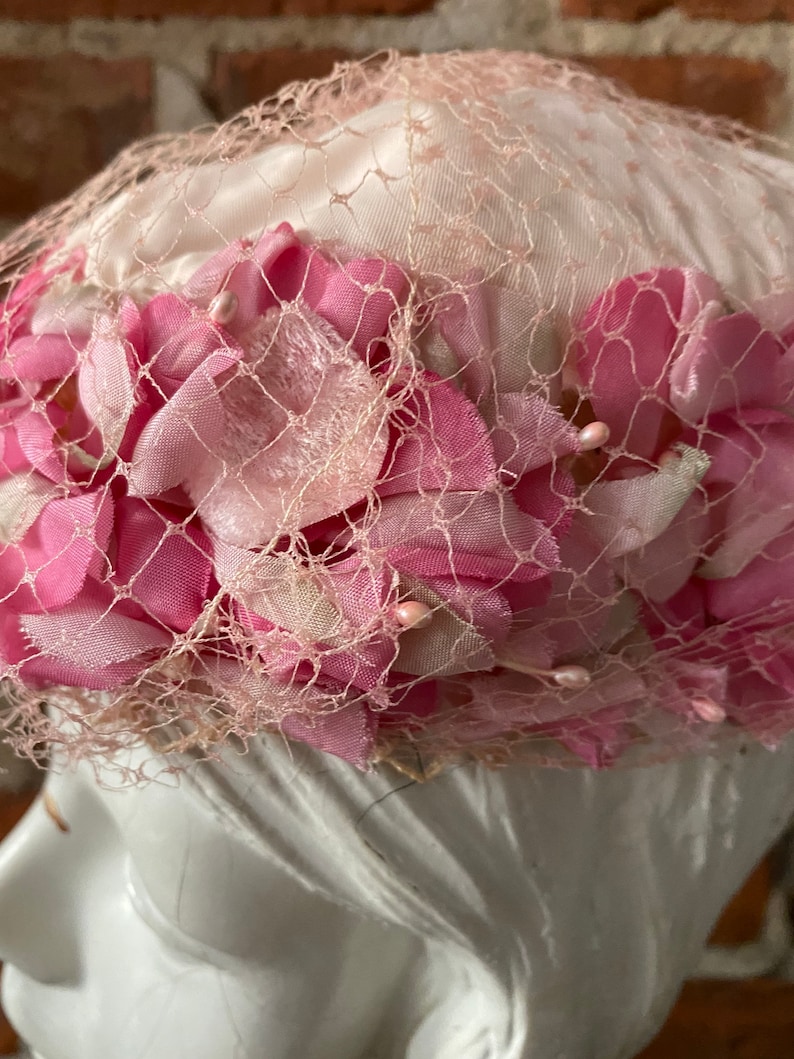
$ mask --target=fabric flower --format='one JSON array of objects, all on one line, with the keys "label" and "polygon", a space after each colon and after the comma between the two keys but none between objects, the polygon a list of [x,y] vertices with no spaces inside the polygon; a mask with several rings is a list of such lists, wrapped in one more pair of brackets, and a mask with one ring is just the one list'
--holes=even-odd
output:
[{"label": "fabric flower", "polygon": [[[771,678],[770,658],[760,646],[774,640],[774,655],[784,669],[788,656],[787,637],[776,631],[794,615],[787,559],[794,516],[794,491],[789,470],[794,459],[794,422],[781,406],[790,390],[791,354],[785,341],[750,311],[730,312],[715,281],[693,270],[666,269],[631,276],[609,289],[587,310],[580,326],[575,358],[592,408],[611,427],[611,458],[585,496],[597,534],[624,581],[642,600],[644,618],[657,652],[669,654],[671,667],[687,663],[687,677],[676,676],[665,708],[716,720],[726,715],[758,732],[779,728],[773,714],[780,709],[779,687],[789,687],[788,677]],[[711,674],[724,670],[718,687]]]},{"label": "fabric flower", "polygon": [[[411,282],[401,267],[376,258],[333,260],[283,224],[252,243],[236,242],[207,260],[179,291],[162,291],[140,304],[125,296],[110,304],[78,288],[75,312],[54,321],[32,281],[15,309],[22,323],[10,338],[2,369],[13,387],[4,400],[6,473],[0,482],[4,551],[0,583],[4,670],[35,686],[68,685],[97,690],[184,685],[221,698],[229,708],[363,765],[371,757],[379,726],[412,725],[438,709],[441,682],[491,670],[498,674],[541,655],[549,666],[578,643],[559,608],[568,586],[553,573],[562,568],[576,487],[566,462],[582,450],[579,430],[539,393],[490,389],[476,373],[448,379],[424,368],[405,317]],[[416,311],[425,337],[435,329],[459,356],[472,343],[471,319],[446,297]],[[602,615],[588,626],[598,642]],[[421,629],[403,615],[420,614]],[[24,331],[36,317],[40,333]],[[486,326],[484,294],[478,312]]]}]

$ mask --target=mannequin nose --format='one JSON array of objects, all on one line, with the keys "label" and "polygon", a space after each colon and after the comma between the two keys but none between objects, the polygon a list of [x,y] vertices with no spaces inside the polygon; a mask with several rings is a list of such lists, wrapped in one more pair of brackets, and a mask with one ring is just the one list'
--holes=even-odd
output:
[{"label": "mannequin nose", "polygon": [[0,846],[0,960],[13,965],[26,975],[41,982],[67,984],[79,975],[78,919],[74,909],[69,907],[69,899],[76,887],[69,884],[69,878],[80,858],[78,843],[70,832],[62,832],[46,809],[43,795],[39,795],[27,814]]}]

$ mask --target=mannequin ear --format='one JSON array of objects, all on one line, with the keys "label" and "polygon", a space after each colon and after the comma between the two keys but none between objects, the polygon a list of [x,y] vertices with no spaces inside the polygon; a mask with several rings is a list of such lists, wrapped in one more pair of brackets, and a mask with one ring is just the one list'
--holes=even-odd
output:
[{"label": "mannequin ear", "polygon": [[195,82],[183,71],[164,64],[157,64],[155,71],[154,110],[156,132],[182,132],[189,131],[197,126],[213,121],[213,117],[203,100]]}]

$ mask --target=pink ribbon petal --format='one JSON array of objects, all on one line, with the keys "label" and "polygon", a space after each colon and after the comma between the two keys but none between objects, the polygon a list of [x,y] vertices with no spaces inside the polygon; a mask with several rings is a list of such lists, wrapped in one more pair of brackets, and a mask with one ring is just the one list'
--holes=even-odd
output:
[{"label": "pink ribbon petal", "polygon": [[67,377],[75,370],[78,360],[78,350],[68,336],[58,334],[22,335],[9,345],[7,356],[0,361],[0,378],[43,382]]},{"label": "pink ribbon petal", "polygon": [[108,462],[116,456],[135,405],[135,389],[137,374],[135,367],[135,352],[128,340],[119,319],[108,316],[99,316],[82,361],[78,377],[78,387],[82,407],[97,427],[103,443],[103,460]]},{"label": "pink ribbon petal", "polygon": [[623,582],[649,600],[662,601],[669,599],[684,586],[702,559],[710,536],[710,523],[706,498],[701,493],[694,493],[686,502],[666,529],[638,550],[625,555],[621,569]]},{"label": "pink ribbon petal", "polygon": [[141,496],[157,496],[199,474],[206,464],[217,474],[220,464],[215,452],[227,426],[226,415],[219,394],[215,377],[238,362],[242,354],[241,350],[224,349],[212,354],[187,380],[161,410],[152,417],[143,429],[133,452],[129,474],[130,494]]},{"label": "pink ribbon petal", "polygon": [[610,444],[638,456],[650,459],[655,455],[664,419],[669,407],[669,372],[682,341],[708,303],[720,299],[720,289],[713,280],[696,270],[678,269],[656,269],[628,277],[607,290],[589,307],[577,329],[580,335],[576,350],[578,367],[598,419],[606,422],[610,430]]},{"label": "pink ribbon petal", "polygon": [[606,557],[615,558],[644,547],[665,531],[704,477],[709,467],[709,457],[701,450],[681,445],[674,457],[657,471],[621,480],[597,482],[588,489],[584,496],[584,503],[590,514],[589,529],[594,538],[602,544]]},{"label": "pink ribbon petal", "polygon": [[46,413],[31,411],[19,417],[16,424],[16,435],[19,447],[24,454],[29,464],[51,481],[58,483],[63,482],[66,476],[66,460],[64,454],[56,444],[56,433],[68,422],[68,415],[51,401]]},{"label": "pink ribbon petal", "polygon": [[195,309],[182,299],[171,293],[155,296],[144,308],[142,314],[146,337],[147,365],[157,388],[164,397],[171,398],[188,378],[202,367],[217,351],[224,352],[228,344],[219,327],[211,321],[207,315],[196,315]]},{"label": "pink ribbon petal", "polygon": [[503,393],[498,396],[481,402],[479,408],[486,421],[491,425],[491,434],[497,463],[503,473],[515,478],[553,463],[558,459],[581,451],[579,431],[540,395],[521,393]]},{"label": "pink ribbon petal", "polygon": [[223,412],[219,433],[207,450],[184,462],[184,484],[208,529],[221,540],[242,547],[255,547],[340,512],[364,498],[374,487],[387,449],[389,408],[381,384],[324,320],[305,313],[299,314],[272,314],[262,319],[248,349],[253,370],[227,381],[218,396]]},{"label": "pink ribbon petal", "polygon": [[447,489],[460,490],[488,489],[497,482],[497,468],[487,427],[476,407],[453,385],[428,372],[423,372],[411,380],[411,388],[391,417],[392,454],[385,462],[378,487],[380,496]]},{"label": "pink ribbon petal", "polygon": [[[764,330],[758,319],[748,312],[705,319],[698,331],[688,339],[670,371],[671,404],[683,421],[695,424],[716,413],[756,406],[775,406],[780,395],[778,373],[784,347],[771,332]],[[720,306],[714,303],[717,311],[722,311]]]},{"label": "pink ribbon petal", "polygon": [[452,576],[497,582],[504,578],[519,581],[532,581],[559,565],[559,550],[552,534],[542,523],[521,511],[509,496],[495,493],[462,493],[434,493],[389,497],[383,499],[380,516],[368,532],[368,546],[380,551],[398,570],[425,578]]},{"label": "pink ribbon petal", "polygon": [[89,576],[96,575],[102,568],[113,522],[113,502],[110,494],[101,489],[69,497],[52,499],[45,506],[19,543],[7,546],[0,564],[0,591],[4,597],[14,593],[9,602],[17,609],[35,612],[55,610],[73,601]]},{"label": "pink ribbon petal", "polygon": [[83,686],[90,687],[115,686],[108,683],[108,668],[115,679],[118,672],[112,668],[121,665],[121,671],[139,672],[167,650],[173,638],[157,626],[131,617],[113,604],[112,588],[88,581],[84,591],[69,604],[51,613],[22,615],[19,626],[32,646],[54,663],[62,663],[67,667],[73,667],[89,677]]},{"label": "pink ribbon petal", "polygon": [[377,716],[363,705],[353,704],[325,713],[317,713],[310,716],[301,714],[287,715],[281,723],[281,731],[289,738],[306,743],[314,748],[333,755],[351,763],[361,770],[367,770],[372,754],[377,726]]},{"label": "pink ribbon petal", "polygon": [[794,529],[790,529],[768,542],[761,553],[754,558],[739,572],[731,577],[709,580],[704,583],[707,608],[711,614],[723,621],[757,621],[763,619],[773,624],[782,621],[784,615],[791,614],[794,598]]},{"label": "pink ribbon petal", "polygon": [[116,581],[127,586],[133,599],[153,621],[180,632],[187,632],[197,620],[205,603],[212,572],[210,542],[195,525],[181,523],[177,513],[161,507],[156,509],[143,500],[127,497],[118,501],[116,508]]},{"label": "pink ribbon petal", "polygon": [[740,423],[725,417],[713,423],[711,431],[704,436],[702,444],[711,462],[703,483],[712,498],[712,517],[722,528],[722,542],[699,570],[700,575],[711,578],[734,577],[776,537],[794,523],[794,483],[791,472],[794,461],[794,422],[787,416],[772,411],[747,409],[743,411]]},{"label": "pink ribbon petal", "polygon": [[388,335],[389,322],[402,303],[408,287],[408,280],[403,270],[395,264],[378,259],[354,259],[342,265],[335,265],[324,260],[317,252],[312,252],[306,276],[305,300],[318,315],[328,321],[361,357],[366,357],[371,348]]}]

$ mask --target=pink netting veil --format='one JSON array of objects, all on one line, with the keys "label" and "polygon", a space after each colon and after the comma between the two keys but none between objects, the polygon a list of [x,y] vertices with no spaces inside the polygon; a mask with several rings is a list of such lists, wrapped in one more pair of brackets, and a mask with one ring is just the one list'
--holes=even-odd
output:
[{"label": "pink netting veil", "polygon": [[[794,398],[794,167],[754,150],[740,132],[630,99],[581,71],[527,55],[456,55],[379,59],[342,67],[327,81],[295,86],[222,126],[136,145],[71,199],[36,218],[0,246],[6,293],[0,325],[0,652],[8,728],[19,749],[33,754],[52,737],[74,755],[109,752],[132,736],[211,753],[218,742],[264,732],[309,744],[364,768],[384,759],[422,777],[463,755],[496,765],[517,758],[573,766],[659,760],[746,738],[774,746],[794,727]],[[56,728],[41,709],[46,700],[72,721]]]}]

